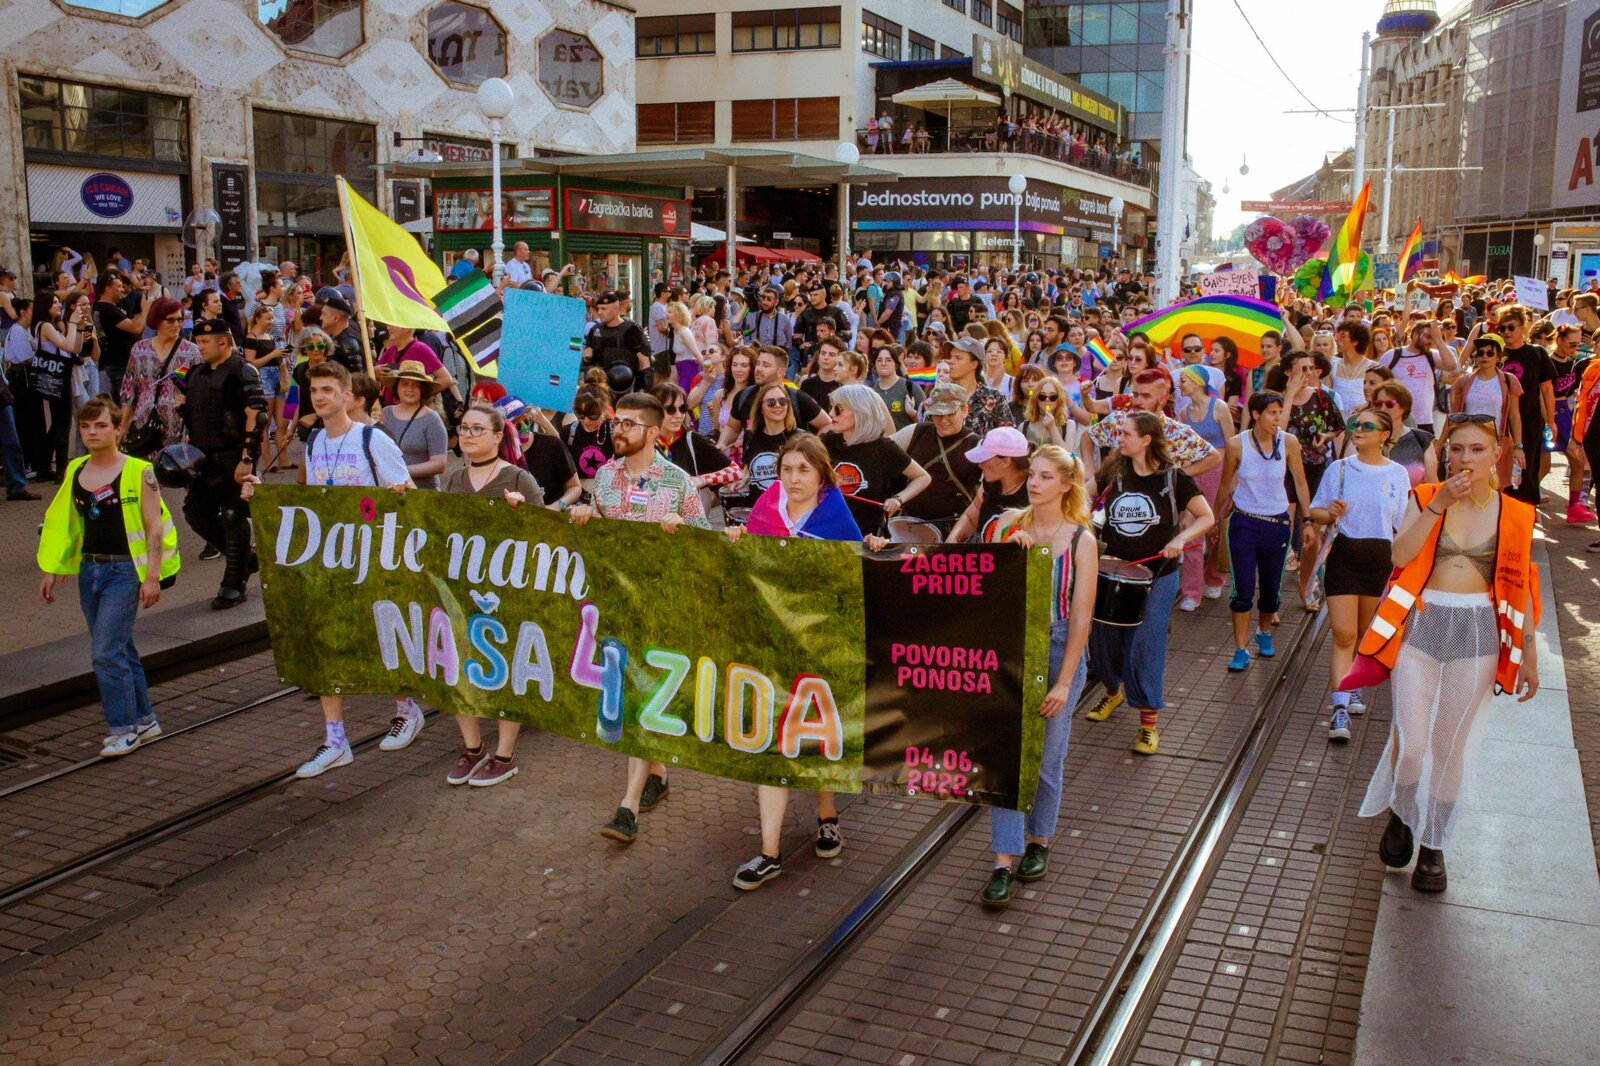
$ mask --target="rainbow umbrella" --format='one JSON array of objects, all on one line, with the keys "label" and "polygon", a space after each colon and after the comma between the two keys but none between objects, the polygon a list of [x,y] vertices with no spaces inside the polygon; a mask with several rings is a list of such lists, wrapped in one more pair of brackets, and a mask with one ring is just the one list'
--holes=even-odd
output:
[{"label": "rainbow umbrella", "polygon": [[1183,334],[1198,334],[1207,346],[1220,337],[1227,337],[1239,348],[1238,367],[1249,369],[1261,365],[1260,340],[1267,331],[1283,331],[1280,309],[1275,304],[1251,297],[1235,295],[1214,295],[1181,302],[1129,323],[1123,330],[1130,337],[1135,333],[1142,333],[1157,347],[1164,348]]}]

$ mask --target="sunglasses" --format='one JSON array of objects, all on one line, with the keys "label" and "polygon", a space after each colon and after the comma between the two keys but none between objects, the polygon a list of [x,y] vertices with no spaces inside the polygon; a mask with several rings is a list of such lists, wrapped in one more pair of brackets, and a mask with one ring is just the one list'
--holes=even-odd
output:
[{"label": "sunglasses", "polygon": [[779,408],[788,406],[789,401],[785,398],[779,397],[770,397],[763,400],[763,407]]},{"label": "sunglasses", "polygon": [[1350,423],[1348,427],[1350,431],[1359,433],[1364,432],[1376,432],[1382,430],[1387,430],[1387,427],[1375,422],[1362,420],[1361,421]]},{"label": "sunglasses", "polygon": [[1495,415],[1479,413],[1453,413],[1446,416],[1450,424],[1476,424],[1494,426],[1497,421]]},{"label": "sunglasses", "polygon": [[688,410],[686,406],[682,405],[663,405],[663,411],[667,414],[684,413]]},{"label": "sunglasses", "polygon": [[1387,400],[1375,401],[1374,406],[1386,409],[1398,409],[1402,406],[1398,400]]},{"label": "sunglasses", "polygon": [[1038,393],[1038,399],[1042,402],[1053,402],[1061,399],[1058,393],[1051,393],[1047,394],[1043,393]]},{"label": "sunglasses", "polygon": [[324,351],[328,349],[328,345],[323,343],[302,344],[302,350],[307,352],[312,351]]},{"label": "sunglasses", "polygon": [[1185,353],[1199,353],[1204,351],[1204,347],[1192,346],[1184,346],[1181,350]]},{"label": "sunglasses", "polygon": [[1496,332],[1503,334],[1513,332],[1520,327],[1521,323],[1507,323],[1496,326]]}]

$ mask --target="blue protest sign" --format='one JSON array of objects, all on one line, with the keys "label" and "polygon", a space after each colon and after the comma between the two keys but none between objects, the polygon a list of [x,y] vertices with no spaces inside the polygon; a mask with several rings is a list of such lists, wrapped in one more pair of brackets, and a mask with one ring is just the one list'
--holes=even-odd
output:
[{"label": "blue protest sign", "polygon": [[503,293],[504,315],[500,346],[498,380],[508,392],[534,407],[569,413],[579,380],[585,318],[584,302],[580,299],[536,291],[509,288]]}]

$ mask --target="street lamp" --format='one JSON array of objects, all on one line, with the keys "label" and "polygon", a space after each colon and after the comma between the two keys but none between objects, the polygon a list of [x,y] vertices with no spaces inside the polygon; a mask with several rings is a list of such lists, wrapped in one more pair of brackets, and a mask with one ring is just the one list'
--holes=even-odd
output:
[{"label": "street lamp", "polygon": [[1543,233],[1535,233],[1533,239],[1533,243],[1535,247],[1535,258],[1533,266],[1533,272],[1535,276],[1540,276],[1545,272],[1542,268],[1541,259],[1542,249],[1545,243],[1545,237]]},{"label": "street lamp", "polygon": [[1120,243],[1120,224],[1125,208],[1125,201],[1120,197],[1113,197],[1108,203],[1107,207],[1112,216],[1114,229],[1113,244],[1113,255],[1120,259],[1121,248]]},{"label": "street lamp", "polygon": [[[849,210],[849,194],[850,186],[848,181],[840,181],[837,186],[838,208],[838,223],[837,244],[842,276],[850,233]],[[860,151],[852,141],[842,141],[836,147],[833,154],[835,161],[848,169],[856,165],[860,157]]]},{"label": "street lamp", "polygon": [[504,248],[502,225],[501,160],[500,148],[501,122],[511,113],[515,100],[515,92],[506,81],[498,77],[486,79],[480,86],[476,95],[476,103],[481,114],[488,120],[491,142],[493,239],[492,244],[492,278],[497,287],[502,283],[505,271],[503,254]]},{"label": "street lamp", "polygon": [[1023,197],[1028,185],[1026,177],[1020,174],[1013,174],[1008,181],[1008,189],[1013,198],[1014,210],[1012,271],[1017,271],[1020,267],[1020,209]]}]

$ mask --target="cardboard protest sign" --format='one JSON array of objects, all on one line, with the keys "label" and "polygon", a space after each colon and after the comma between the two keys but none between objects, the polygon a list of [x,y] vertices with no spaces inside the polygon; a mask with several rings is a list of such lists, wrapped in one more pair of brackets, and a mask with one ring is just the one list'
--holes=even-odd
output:
[{"label": "cardboard protest sign", "polygon": [[1546,283],[1536,278],[1517,276],[1513,276],[1517,303],[1521,305],[1543,311],[1549,311],[1549,292]]},{"label": "cardboard protest sign", "polygon": [[498,364],[498,380],[508,391],[533,407],[569,413],[579,380],[585,322],[584,302],[580,299],[537,291],[508,288],[503,294],[504,310]]},{"label": "cardboard protest sign", "polygon": [[1231,270],[1215,272],[1199,276],[1199,286],[1202,296],[1221,295],[1237,295],[1258,298],[1260,294],[1260,273],[1252,268],[1236,268]]},{"label": "cardboard protest sign", "polygon": [[743,781],[807,789],[884,792],[1027,809],[1036,786],[1045,725],[1036,710],[1048,689],[1048,625],[1050,587],[1050,552],[1011,545],[917,546],[876,557],[853,543],[748,535],[732,545],[720,534],[687,527],[670,536],[653,524],[603,520],[581,527],[545,509],[456,494],[263,484],[252,505],[267,619],[280,675],[310,692],[407,694],[447,712],[516,720],[600,747]]}]

